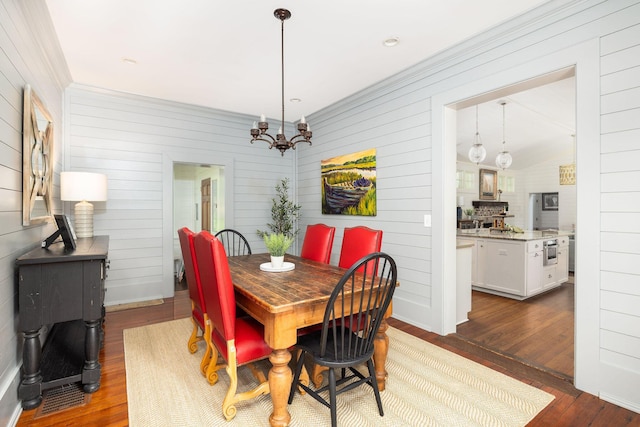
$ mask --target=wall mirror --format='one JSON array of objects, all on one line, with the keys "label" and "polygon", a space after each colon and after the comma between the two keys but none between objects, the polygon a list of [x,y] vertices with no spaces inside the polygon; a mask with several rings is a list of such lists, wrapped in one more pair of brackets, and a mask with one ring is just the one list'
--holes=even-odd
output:
[{"label": "wall mirror", "polygon": [[25,85],[24,94],[23,139],[23,225],[30,225],[44,222],[50,219],[52,212],[52,185],[54,134],[54,124],[51,116],[45,106],[29,85]]}]

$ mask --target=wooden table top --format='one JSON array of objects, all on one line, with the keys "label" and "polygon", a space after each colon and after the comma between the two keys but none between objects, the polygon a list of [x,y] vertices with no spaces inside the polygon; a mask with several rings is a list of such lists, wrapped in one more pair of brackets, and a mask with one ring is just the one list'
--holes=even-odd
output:
[{"label": "wooden table top", "polygon": [[243,256],[228,257],[228,261],[231,275],[236,291],[252,301],[267,312],[273,314],[295,310],[313,304],[326,304],[331,293],[339,281],[347,270],[343,268],[304,259],[289,254],[285,255],[285,262],[293,262],[295,266],[294,270],[283,272],[267,272],[260,269],[260,264],[271,261],[268,253]]}]

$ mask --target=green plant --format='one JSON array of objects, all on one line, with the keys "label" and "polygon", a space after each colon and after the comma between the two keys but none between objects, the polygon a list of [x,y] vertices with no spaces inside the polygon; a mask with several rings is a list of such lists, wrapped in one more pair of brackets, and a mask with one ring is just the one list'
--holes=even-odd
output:
[{"label": "green plant", "polygon": [[292,238],[296,236],[299,230],[296,227],[296,222],[300,215],[301,206],[296,204],[289,199],[288,190],[289,192],[289,178],[284,178],[276,186],[277,198],[272,198],[272,203],[271,214],[273,223],[267,223],[268,231],[257,230],[257,234],[262,237],[269,233],[282,234]]},{"label": "green plant", "polygon": [[273,256],[284,256],[286,250],[290,247],[293,242],[293,238],[285,235],[281,233],[274,233],[270,234],[266,233],[263,236],[264,243],[269,253]]},{"label": "green plant", "polygon": [[465,208],[464,213],[468,216],[472,216],[474,213],[474,209],[470,208],[466,209]]}]

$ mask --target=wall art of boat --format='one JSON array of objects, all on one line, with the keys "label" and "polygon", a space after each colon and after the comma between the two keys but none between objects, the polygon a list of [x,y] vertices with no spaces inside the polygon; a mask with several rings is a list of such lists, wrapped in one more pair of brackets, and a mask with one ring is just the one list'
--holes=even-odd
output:
[{"label": "wall art of boat", "polygon": [[335,184],[329,184],[326,177],[324,178],[325,198],[328,207],[331,213],[340,213],[345,207],[357,205],[362,197],[372,188],[372,182],[365,178],[360,178],[354,181],[346,182]]}]

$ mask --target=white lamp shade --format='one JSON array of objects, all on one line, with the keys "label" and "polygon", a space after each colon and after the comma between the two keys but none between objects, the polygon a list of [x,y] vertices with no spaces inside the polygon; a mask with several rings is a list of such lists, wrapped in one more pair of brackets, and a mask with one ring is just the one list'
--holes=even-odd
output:
[{"label": "white lamp shade", "polygon": [[107,176],[103,174],[92,173],[88,172],[61,172],[61,200],[66,201],[107,201]]}]

